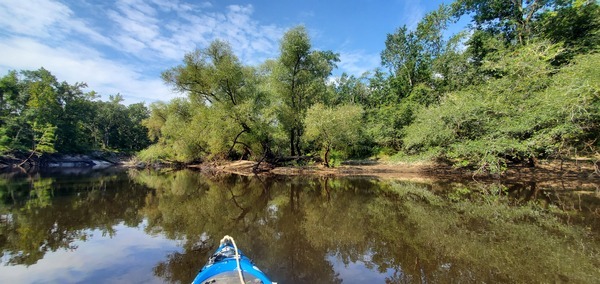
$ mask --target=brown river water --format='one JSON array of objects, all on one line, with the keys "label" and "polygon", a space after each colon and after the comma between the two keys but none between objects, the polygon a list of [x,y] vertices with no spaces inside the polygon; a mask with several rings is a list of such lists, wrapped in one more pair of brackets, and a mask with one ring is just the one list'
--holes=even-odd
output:
[{"label": "brown river water", "polygon": [[167,172],[123,170],[83,173],[73,172],[0,175],[0,283],[190,283],[226,234],[234,237],[239,247],[274,281],[281,283],[478,283],[486,282],[531,283],[546,282],[597,283],[600,278],[600,190],[594,185],[585,187],[539,186],[534,182],[480,183],[470,180],[417,182],[357,177],[248,177],[233,175],[206,175],[190,170]]}]

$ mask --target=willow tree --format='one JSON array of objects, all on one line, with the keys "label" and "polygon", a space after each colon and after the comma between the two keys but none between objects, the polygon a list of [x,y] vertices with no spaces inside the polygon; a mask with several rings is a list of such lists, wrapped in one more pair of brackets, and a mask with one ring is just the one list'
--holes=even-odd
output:
[{"label": "willow tree", "polygon": [[337,150],[341,150],[357,142],[362,128],[362,119],[363,111],[361,107],[356,105],[342,105],[331,108],[325,106],[319,103],[314,105],[308,110],[306,120],[306,135],[309,140],[314,142],[320,146],[323,153],[324,164],[327,168],[331,166],[330,159],[331,152]]},{"label": "willow tree", "polygon": [[187,94],[189,102],[196,111],[193,116],[178,128],[185,127],[186,123],[193,123],[202,125],[194,135],[200,137],[208,147],[207,152],[212,155],[226,156],[236,154],[235,149],[241,151],[242,155],[254,154],[264,151],[268,133],[264,126],[268,119],[261,115],[261,109],[266,104],[263,94],[257,87],[257,77],[255,69],[242,65],[227,43],[220,41],[214,41],[206,49],[199,49],[185,55],[183,64],[163,72],[162,77],[165,82],[177,91]]},{"label": "willow tree", "polygon": [[301,140],[304,130],[304,119],[308,108],[315,103],[315,99],[326,92],[326,81],[339,60],[338,55],[330,51],[318,51],[312,49],[309,36],[303,25],[288,30],[284,35],[280,45],[280,55],[272,73],[273,85],[278,98],[281,103],[278,113],[278,119],[284,129],[289,135],[290,152],[292,156],[301,155]]}]

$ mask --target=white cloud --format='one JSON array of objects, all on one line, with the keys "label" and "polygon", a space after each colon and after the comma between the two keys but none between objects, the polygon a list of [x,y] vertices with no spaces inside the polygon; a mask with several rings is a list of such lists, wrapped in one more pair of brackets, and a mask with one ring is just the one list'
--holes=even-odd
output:
[{"label": "white cloud", "polygon": [[74,13],[70,8],[59,2],[47,0],[17,1],[10,0],[0,2],[0,27],[13,34],[48,40],[64,39],[73,33],[82,34],[95,42],[107,45],[111,44],[109,39],[91,28],[83,20],[74,18]]},{"label": "white cloud", "polygon": [[123,95],[127,103],[142,101],[166,100],[178,96],[162,83],[158,73],[179,63],[185,54],[198,47],[205,47],[216,38],[228,41],[237,55],[245,64],[257,64],[277,54],[279,40],[285,29],[274,25],[264,25],[253,19],[254,9],[252,5],[230,5],[223,11],[215,11],[209,2],[194,3],[166,0],[116,0],[111,3],[80,3],[51,0],[2,0],[0,7],[0,72],[11,70],[35,70],[41,67],[48,69],[61,81],[88,83],[89,88],[105,96],[118,93]]},{"label": "white cloud", "polygon": [[[45,37],[51,34],[51,30],[49,28],[66,18],[70,17],[72,11],[66,6],[58,2],[42,0],[23,1],[17,0],[8,0],[0,2],[0,26],[15,33],[40,37]],[[32,13],[32,9],[37,11]]]},{"label": "white cloud", "polygon": [[[176,0],[151,0],[151,2],[158,6],[161,10],[166,11],[185,12],[193,10],[195,8],[191,5],[186,3],[181,3],[180,1]],[[203,2],[201,3],[197,3],[196,2],[195,7],[200,8],[209,8],[213,5],[209,2]]]},{"label": "white cloud", "polygon": [[[415,0],[413,1],[404,1],[403,4],[404,6],[402,10],[403,11],[401,20],[399,19],[401,23],[405,23],[408,29],[413,30],[411,29],[416,29],[418,22],[422,19],[425,14],[425,10],[420,0]],[[402,25],[397,25],[400,26]]]},{"label": "white cloud", "polygon": [[76,82],[86,82],[90,88],[105,96],[120,93],[125,97],[127,103],[133,103],[143,100],[148,102],[167,99],[175,96],[162,82],[159,78],[149,78],[140,73],[135,71],[137,68],[105,59],[95,51],[80,45],[75,45],[59,48],[48,46],[29,38],[15,37],[4,39],[0,44],[0,54],[5,55],[0,58],[0,68],[5,74],[9,69],[26,70],[35,70],[43,67],[51,72],[61,81],[66,81],[72,84]]},{"label": "white cloud", "polygon": [[115,38],[121,45],[123,49],[130,53],[136,53],[140,52],[146,48],[148,46],[142,42],[137,39],[131,37],[127,35],[120,35]]},{"label": "white cloud", "polygon": [[[108,12],[108,16],[118,27],[118,34],[115,38],[126,52],[141,58],[150,57],[167,60],[180,60],[186,52],[191,52],[194,48],[207,46],[209,42],[218,39],[228,41],[241,59],[248,64],[258,63],[255,60],[275,55],[279,38],[283,33],[283,29],[270,25],[262,25],[251,18],[255,8],[251,5],[229,5],[224,12],[211,12],[203,10],[211,7],[207,4],[202,4],[198,6],[184,5],[178,2],[170,3],[154,0],[155,8],[149,4],[140,5],[136,0],[119,0],[116,8]],[[130,47],[133,39],[139,42]]]},{"label": "white cloud", "polygon": [[[70,28],[73,32],[84,35],[88,38],[93,40],[95,42],[100,43],[107,46],[113,46],[111,39],[92,29],[88,24],[81,20],[77,19],[68,19],[65,23],[66,26]],[[67,30],[66,33],[71,34]]]},{"label": "white cloud", "polygon": [[342,70],[350,75],[359,76],[366,72],[371,71],[378,67],[380,62],[380,58],[379,54],[369,54],[362,51],[346,51],[340,53],[340,61],[337,66]]}]

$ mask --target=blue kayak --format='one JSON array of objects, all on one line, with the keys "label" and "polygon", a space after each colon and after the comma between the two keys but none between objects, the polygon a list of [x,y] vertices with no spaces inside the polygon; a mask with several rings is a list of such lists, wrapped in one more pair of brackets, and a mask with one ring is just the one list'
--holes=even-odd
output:
[{"label": "blue kayak", "polygon": [[253,264],[251,260],[247,257],[238,249],[233,239],[226,235],[221,241],[220,245],[213,255],[211,256],[206,264],[200,271],[193,281],[192,284],[225,283],[260,283],[267,284],[276,283],[271,281],[264,273]]}]

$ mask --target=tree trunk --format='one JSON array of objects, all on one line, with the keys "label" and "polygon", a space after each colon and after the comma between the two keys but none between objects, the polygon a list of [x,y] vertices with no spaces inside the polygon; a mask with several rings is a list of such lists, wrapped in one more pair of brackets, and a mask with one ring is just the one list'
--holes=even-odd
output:
[{"label": "tree trunk", "polygon": [[301,153],[300,142],[301,134],[301,130],[298,126],[298,128],[296,128],[296,140],[295,144],[296,150],[297,155],[299,156],[303,155]]},{"label": "tree trunk", "polygon": [[246,128],[245,128],[240,132],[238,133],[234,139],[232,144],[229,150],[227,155],[229,156],[233,150],[235,146],[238,142],[239,141],[237,141],[240,136],[245,132],[246,132]]},{"label": "tree trunk", "polygon": [[290,144],[291,156],[295,156],[295,130],[293,127],[290,132]]},{"label": "tree trunk", "polygon": [[330,147],[327,147],[325,152],[324,159],[324,165],[328,168],[330,167],[329,160]]}]

